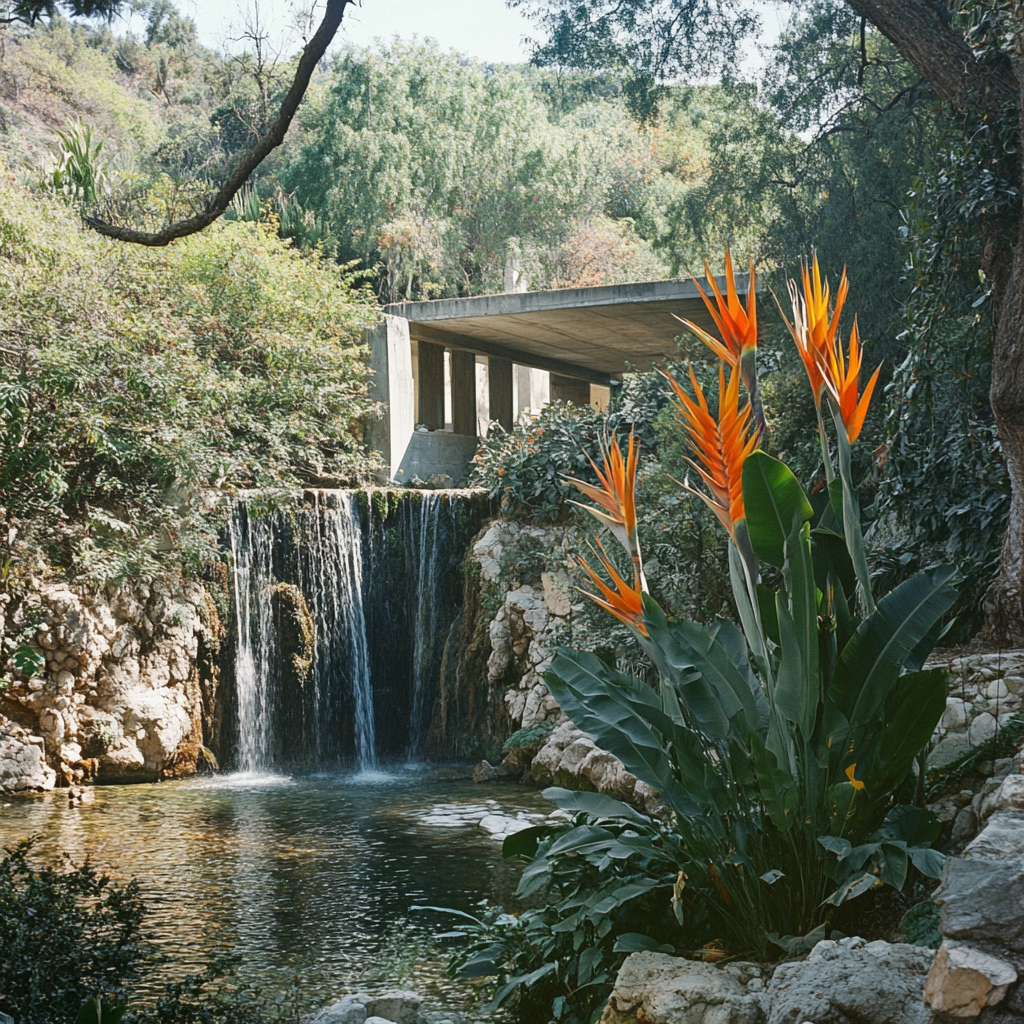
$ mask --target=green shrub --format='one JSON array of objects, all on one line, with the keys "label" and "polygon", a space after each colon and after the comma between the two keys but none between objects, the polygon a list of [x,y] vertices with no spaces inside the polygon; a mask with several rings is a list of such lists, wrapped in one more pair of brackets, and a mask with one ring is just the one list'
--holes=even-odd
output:
[{"label": "green shrub", "polygon": [[204,491],[287,485],[325,477],[355,479],[373,464],[362,448],[362,419],[369,407],[362,330],[374,318],[372,302],[347,270],[301,254],[263,224],[223,224],[162,250],[127,248],[84,231],[62,205],[27,193],[4,179],[0,186],[0,327],[7,338],[0,360],[0,486],[8,514],[23,520],[22,539],[48,546],[47,557],[70,575],[97,583],[150,576],[164,567],[194,567],[214,549],[222,511],[210,507]]},{"label": "green shrub", "polygon": [[87,999],[97,996],[116,1005],[139,968],[146,952],[140,932],[144,909],[137,885],[133,882],[122,886],[86,865],[59,870],[49,867],[36,868],[28,862],[33,843],[30,839],[6,849],[0,867],[0,1009],[22,1024],[71,1024]]}]

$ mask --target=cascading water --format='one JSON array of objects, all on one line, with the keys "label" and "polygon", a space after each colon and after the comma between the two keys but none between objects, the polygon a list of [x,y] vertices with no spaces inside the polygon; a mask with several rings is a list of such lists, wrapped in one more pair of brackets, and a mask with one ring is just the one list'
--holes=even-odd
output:
[{"label": "cascading water", "polygon": [[310,609],[316,625],[316,649],[310,679],[313,689],[313,728],[315,740],[314,760],[322,761],[331,757],[333,746],[331,728],[337,717],[332,713],[338,681],[347,682],[354,704],[354,729],[358,767],[365,772],[376,767],[376,751],[373,697],[363,586],[363,530],[350,492],[337,492],[337,506],[321,505],[318,494],[313,518],[314,538],[299,548],[299,587],[309,598]]},{"label": "cascading water", "polygon": [[235,675],[238,767],[248,771],[295,765],[320,766],[354,762],[362,771],[374,768],[379,758],[412,760],[425,749],[446,639],[461,602],[460,563],[470,539],[490,509],[480,492],[370,491],[306,491],[304,504],[265,510],[241,498],[234,507],[228,535],[234,562],[233,586],[236,624]]},{"label": "cascading water", "polygon": [[268,519],[250,517],[246,505],[240,502],[236,504],[230,520],[228,534],[232,558],[236,632],[235,678],[239,721],[246,723],[246,728],[239,730],[238,761],[240,770],[251,772],[267,768],[271,764],[274,744],[273,679],[271,668],[271,643],[274,635],[271,603],[274,526]]},{"label": "cascading water", "polygon": [[[412,696],[409,737],[408,758],[412,761],[420,750],[423,738],[425,707],[430,682],[436,679],[437,666],[435,657],[438,604],[435,595],[439,589],[438,572],[443,560],[438,556],[444,547],[441,541],[442,509],[446,510],[451,532],[456,528],[454,503],[450,494],[424,491],[418,513],[418,531],[410,530],[410,535],[418,539],[415,562],[415,600]],[[408,509],[409,519],[417,515],[411,504]]]}]

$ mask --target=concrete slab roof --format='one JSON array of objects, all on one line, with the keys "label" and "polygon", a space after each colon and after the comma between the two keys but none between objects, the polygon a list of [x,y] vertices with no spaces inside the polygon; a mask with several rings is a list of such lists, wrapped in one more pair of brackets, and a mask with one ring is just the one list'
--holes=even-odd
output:
[{"label": "concrete slab roof", "polygon": [[[386,313],[407,318],[412,339],[509,359],[517,363],[601,384],[620,378],[626,368],[644,370],[676,351],[675,338],[687,331],[672,314],[691,320],[713,334],[715,328],[692,280],[675,280],[585,288],[500,294],[475,297],[398,303],[385,307]],[[737,288],[744,297],[748,286],[748,275],[736,275]],[[725,290],[724,278],[717,278],[719,287]],[[707,282],[701,279],[701,285],[707,293]]]}]

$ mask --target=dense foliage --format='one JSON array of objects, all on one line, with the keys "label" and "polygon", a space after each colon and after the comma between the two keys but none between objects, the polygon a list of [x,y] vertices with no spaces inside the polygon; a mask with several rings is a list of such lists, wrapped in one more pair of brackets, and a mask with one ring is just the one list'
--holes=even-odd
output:
[{"label": "dense foliage", "polygon": [[6,368],[0,387],[0,485],[7,513],[46,548],[47,559],[72,575],[99,581],[149,575],[163,563],[196,562],[216,540],[208,494],[218,488],[265,486],[307,480],[352,478],[369,465],[361,444],[361,419],[368,407],[361,330],[372,319],[372,304],[344,269],[299,253],[266,225],[225,225],[161,252],[130,250],[83,231],[62,204],[35,197],[7,181],[0,184],[0,327],[6,340],[0,355]]},{"label": "dense foliage", "polygon": [[50,867],[37,868],[29,862],[32,842],[25,841],[5,850],[0,867],[0,1010],[22,1024],[65,1024],[74,1021],[86,1000],[98,997],[116,1005],[134,974],[144,953],[141,931],[143,905],[136,883],[122,886],[86,865],[61,871]]}]

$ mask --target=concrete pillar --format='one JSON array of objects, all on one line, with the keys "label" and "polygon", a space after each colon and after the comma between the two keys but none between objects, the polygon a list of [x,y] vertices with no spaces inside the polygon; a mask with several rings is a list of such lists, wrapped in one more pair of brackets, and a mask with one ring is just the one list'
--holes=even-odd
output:
[{"label": "concrete pillar", "polygon": [[489,420],[498,422],[505,431],[512,431],[515,419],[513,401],[513,362],[506,358],[491,356],[488,360],[488,380]]},{"label": "concrete pillar", "polygon": [[516,365],[514,378],[515,382],[514,401],[516,420],[524,413],[536,413],[549,403],[550,395],[549,372],[520,365]]},{"label": "concrete pillar", "polygon": [[476,361],[474,353],[460,350],[451,350],[451,361],[452,426],[454,434],[476,436]]},{"label": "concrete pillar", "polygon": [[405,455],[414,431],[414,399],[411,348],[408,320],[400,316],[385,315],[384,322],[366,331],[366,339],[369,349],[369,363],[372,374],[369,390],[371,400],[381,403],[381,413],[367,423],[367,447],[381,455],[384,465],[381,475],[386,481],[393,480]]},{"label": "concrete pillar", "polygon": [[431,430],[443,429],[445,425],[444,347],[423,341],[418,341],[418,362],[419,420]]},{"label": "concrete pillar", "polygon": [[488,432],[489,412],[489,403],[488,399],[489,387],[489,369],[487,356],[475,355],[476,404],[476,437],[486,437]]},{"label": "concrete pillar", "polygon": [[553,374],[550,374],[550,400],[570,402],[578,408],[584,408],[591,403],[591,388],[589,383],[575,378]]}]

